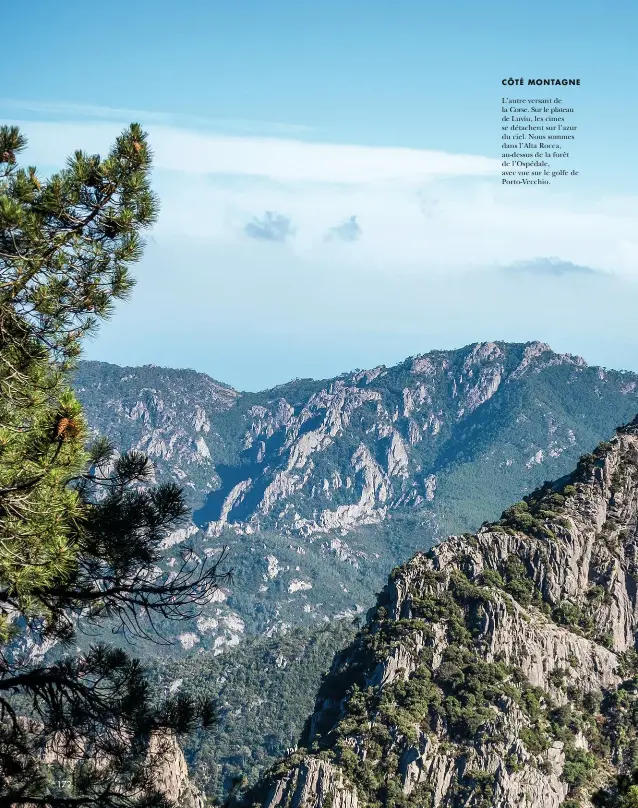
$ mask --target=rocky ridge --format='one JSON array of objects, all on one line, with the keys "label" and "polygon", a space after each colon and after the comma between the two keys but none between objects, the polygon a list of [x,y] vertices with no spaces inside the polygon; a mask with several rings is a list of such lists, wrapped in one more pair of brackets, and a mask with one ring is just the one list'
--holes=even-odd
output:
[{"label": "rocky ridge", "polygon": [[[360,525],[380,523],[399,510],[431,508],[447,496],[456,468],[479,456],[502,487],[508,478],[537,484],[539,468],[561,473],[561,460],[588,442],[586,412],[597,398],[619,410],[634,411],[638,402],[638,376],[588,367],[582,358],[554,352],[545,343],[512,344],[486,341],[455,351],[435,351],[408,359],[398,365],[348,373],[327,381],[299,380],[259,393],[240,393],[199,373],[158,368],[121,368],[103,363],[81,363],[75,386],[95,428],[112,437],[118,445],[148,453],[161,476],[173,478],[192,490],[196,524],[215,537],[227,526],[241,533],[270,528],[301,535],[351,531]],[[547,386],[562,384],[562,396]],[[512,434],[512,420],[516,419],[518,438]]]},{"label": "rocky ridge", "polygon": [[96,432],[111,437],[119,449],[141,451],[153,460],[159,476],[177,481],[200,496],[218,485],[219,480],[215,473],[215,465],[224,457],[225,439],[214,426],[219,415],[235,405],[240,394],[230,387],[193,370],[177,370],[152,366],[125,368],[102,362],[81,362],[75,378],[75,390],[84,405],[90,425]]},{"label": "rocky ridge", "polygon": [[149,759],[157,758],[153,771],[154,787],[172,804],[181,808],[205,808],[207,802],[205,797],[195,785],[191,779],[183,752],[176,738],[171,736],[161,739],[157,737],[152,738],[149,753]]},{"label": "rocky ridge", "polygon": [[94,431],[108,435],[119,448],[149,452],[159,479],[172,479],[190,490],[195,523],[165,539],[165,574],[179,564],[185,544],[208,556],[228,545],[236,582],[222,589],[197,619],[162,627],[178,654],[225,651],[239,644],[246,635],[286,631],[290,625],[313,625],[366,610],[391,568],[449,533],[476,528],[479,518],[495,518],[505,505],[543,481],[566,473],[583,451],[592,447],[638,409],[638,375],[589,367],[581,358],[554,352],[544,343],[513,344],[489,342],[412,357],[393,367],[380,366],[321,381],[302,379],[259,393],[240,393],[200,373],[153,367],[123,368],[102,363],[81,363],[74,382]]},{"label": "rocky ridge", "polygon": [[589,455],[583,456],[573,474],[545,485],[472,534],[453,537],[395,570],[364,627],[351,646],[336,657],[331,672],[323,683],[299,747],[246,796],[243,804],[268,808],[298,804],[310,808],[370,808],[378,806],[529,808],[585,808],[614,793],[614,776],[638,767],[638,686],[636,645],[638,616],[638,418]]},{"label": "rocky ridge", "polygon": [[[483,518],[495,518],[506,505],[545,480],[567,473],[578,457],[638,410],[638,375],[589,367],[582,359],[555,353],[542,344],[482,343],[454,351],[434,351],[395,365],[348,373],[323,381],[300,379],[260,393],[240,393],[198,372],[154,367],[122,368],[101,363],[81,363],[74,381],[94,431],[108,435],[119,448],[149,451],[159,479],[176,480],[190,491],[197,522],[165,539],[164,575],[175,569],[185,544],[209,556],[228,544],[235,577],[195,619],[160,626],[171,645],[160,652],[193,669],[181,686],[207,669],[210,656],[230,654],[237,664],[253,666],[261,653],[252,641],[283,647],[298,627],[312,636],[325,626],[337,637],[341,618],[348,624],[369,607],[391,568],[449,533],[475,529]],[[242,717],[231,704],[252,705],[261,697],[262,684],[248,683],[245,692],[231,694],[228,714],[221,717],[220,737],[233,739],[234,747],[210,743],[196,759],[191,748],[186,756],[201,788],[222,797],[241,766],[250,783],[297,738],[316,686],[305,680],[303,702],[284,703],[285,688],[271,692],[272,705],[262,735],[252,729],[252,707]],[[339,641],[321,642],[321,657],[314,655],[312,677],[328,667]],[[141,643],[136,652],[155,658],[159,648]],[[28,655],[43,656],[56,650],[38,647],[22,649]],[[183,674],[168,675],[166,687],[179,687]],[[243,748],[241,761],[233,757],[233,748]],[[239,483],[236,500],[228,496]],[[281,491],[271,483],[284,479]],[[299,488],[293,477],[306,480]]]},{"label": "rocky ridge", "polygon": [[[472,345],[458,352],[435,352],[407,360],[394,368],[379,367],[334,379],[299,403],[270,394],[265,402],[249,406],[242,441],[243,473],[238,481],[235,472],[227,484],[222,473],[222,488],[199,517],[208,519],[208,532],[214,534],[229,524],[254,528],[267,524],[306,535],[337,530],[348,531],[360,525],[380,522],[397,509],[422,507],[436,499],[437,473],[442,468],[435,451],[445,445],[459,424],[467,422],[502,389],[521,381],[528,374],[538,374],[558,366],[576,373],[588,367],[582,358],[553,352],[544,342],[517,346],[489,342]],[[575,439],[556,422],[548,425],[548,442],[540,448],[531,446],[526,468],[560,456]]]}]

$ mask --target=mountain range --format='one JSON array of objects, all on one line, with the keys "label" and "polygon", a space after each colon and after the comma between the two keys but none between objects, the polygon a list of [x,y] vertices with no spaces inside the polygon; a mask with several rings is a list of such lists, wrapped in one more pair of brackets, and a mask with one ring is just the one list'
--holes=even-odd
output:
[{"label": "mountain range", "polygon": [[408,359],[393,367],[351,372],[329,380],[299,379],[260,393],[240,393],[200,373],[153,367],[123,368],[103,363],[82,362],[76,377],[76,386],[93,426],[112,437],[118,445],[143,450],[154,460],[159,474],[177,479],[192,490],[196,525],[213,534],[227,526],[237,531],[272,528],[294,535],[316,535],[380,522],[395,512],[419,509],[444,512],[459,523],[477,518],[474,506],[462,505],[464,468],[481,469],[475,480],[487,511],[497,512],[515,492],[573,462],[581,448],[610,430],[609,424],[634,408],[638,395],[636,374],[588,367],[582,358],[553,352],[546,344],[479,343],[454,351],[435,351]]},{"label": "mountain range", "polygon": [[554,483],[547,483],[504,511],[500,519],[472,533],[451,537],[426,553],[419,553],[393,572],[364,628],[335,660],[318,693],[315,709],[305,726],[300,745],[270,771],[240,804],[256,807],[304,806],[308,808],[462,808],[589,808],[593,805],[626,808],[635,805],[638,777],[638,418],[579,461],[575,471]]},{"label": "mountain range", "polygon": [[[300,379],[257,393],[239,392],[201,373],[150,366],[126,368],[99,362],[81,362],[73,382],[94,432],[109,436],[120,450],[144,450],[154,462],[156,478],[178,481],[188,492],[193,511],[192,523],[164,540],[166,559],[158,574],[168,574],[187,543],[210,556],[227,546],[234,577],[194,619],[160,626],[171,647],[141,641],[137,651],[154,662],[164,687],[174,690],[205,674],[222,684],[221,721],[205,762],[197,745],[185,750],[190,763],[197,761],[197,783],[210,793],[224,794],[236,776],[247,773],[250,782],[296,739],[335,651],[353,636],[352,621],[361,622],[392,568],[454,533],[474,531],[545,480],[563,477],[593,447],[638,412],[638,375],[592,367],[579,357],[556,353],[543,343],[510,344],[495,341],[414,356],[395,366],[353,371],[329,380]],[[254,671],[238,688],[222,673],[226,662],[232,670]],[[297,699],[284,698],[286,670],[298,685]],[[265,705],[258,692],[266,686],[271,695]],[[298,638],[298,651],[285,637]],[[243,749],[241,756],[233,752],[235,742]]]}]

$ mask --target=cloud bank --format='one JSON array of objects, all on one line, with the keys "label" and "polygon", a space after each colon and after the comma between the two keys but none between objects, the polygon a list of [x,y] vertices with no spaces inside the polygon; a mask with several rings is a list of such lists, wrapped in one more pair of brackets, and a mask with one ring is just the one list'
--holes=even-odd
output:
[{"label": "cloud bank", "polygon": [[522,272],[539,275],[551,275],[555,276],[564,275],[574,275],[591,274],[597,271],[592,268],[593,267],[578,265],[568,261],[563,261],[556,257],[550,257],[548,258],[540,258],[530,261],[520,261],[511,266],[506,268],[509,272]]},{"label": "cloud bank", "polygon": [[[19,123],[30,139],[29,162],[57,167],[78,144],[88,151],[104,153],[127,121],[137,116],[147,128],[155,156],[155,183],[163,208],[154,236],[207,240],[212,244],[237,244],[247,236],[262,242],[281,242],[298,256],[322,257],[327,263],[392,272],[398,269],[424,273],[513,265],[533,261],[533,256],[556,256],[565,266],[593,266],[607,272],[638,275],[638,197],[612,198],[579,192],[572,186],[563,186],[564,191],[500,186],[500,161],[483,155],[453,154],[435,150],[316,142],[295,135],[274,137],[234,135],[169,125],[164,115],[112,110],[88,109],[62,107],[63,114],[76,120],[42,120],[43,112]],[[286,211],[266,221],[264,211]],[[558,271],[554,265],[544,271]]]}]

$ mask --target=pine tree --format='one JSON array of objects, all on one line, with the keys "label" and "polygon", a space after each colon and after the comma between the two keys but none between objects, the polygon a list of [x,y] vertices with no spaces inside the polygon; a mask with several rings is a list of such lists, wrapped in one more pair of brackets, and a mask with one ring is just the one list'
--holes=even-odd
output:
[{"label": "pine tree", "polygon": [[34,169],[17,165],[27,141],[16,127],[0,127],[0,805],[73,806],[148,806],[166,803],[155,788],[152,760],[161,760],[162,740],[212,722],[212,704],[181,696],[159,703],[149,686],[143,666],[120,649],[98,644],[85,654],[64,653],[49,664],[30,662],[24,646],[45,641],[71,644],[78,622],[117,621],[126,633],[153,635],[156,619],[176,619],[196,613],[224,578],[224,556],[212,561],[184,549],[180,570],[158,575],[162,539],[183,522],[188,513],[182,490],[172,484],[151,485],[149,459],[135,452],[118,456],[106,439],[87,445],[88,431],[81,407],[70,388],[68,379],[85,337],[112,312],[115,301],[127,298],[133,286],[129,268],[142,256],[142,232],[156,221],[157,203],[150,188],[151,155],[145,133],[135,123],[118,138],[106,159],[76,151],[64,170],[45,180]]}]

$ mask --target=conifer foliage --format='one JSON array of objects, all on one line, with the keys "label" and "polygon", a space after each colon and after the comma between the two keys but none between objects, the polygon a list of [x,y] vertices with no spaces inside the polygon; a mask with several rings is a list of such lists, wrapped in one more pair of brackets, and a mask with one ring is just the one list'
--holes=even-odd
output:
[{"label": "conifer foliage", "polygon": [[[76,654],[73,641],[78,625],[108,619],[126,633],[162,638],[156,620],[177,619],[196,612],[223,580],[224,557],[206,559],[185,548],[179,569],[161,571],[162,541],[189,514],[182,491],[172,484],[153,485],[149,459],[135,452],[119,456],[105,439],[91,442],[82,409],[68,385],[68,374],[80,353],[82,341],[134,287],[129,268],[141,257],[142,232],[156,220],[157,203],[150,188],[151,155],[145,132],[135,123],[119,137],[106,158],[75,152],[65,169],[47,179],[17,161],[27,142],[17,127],[0,127],[0,805],[52,806],[149,806],[167,803],[157,788],[156,764],[161,764],[163,740],[213,720],[212,705],[189,696],[159,703],[151,691],[142,665],[119,648],[98,644],[85,654]],[[32,650],[43,645],[62,649],[48,665]]]}]

